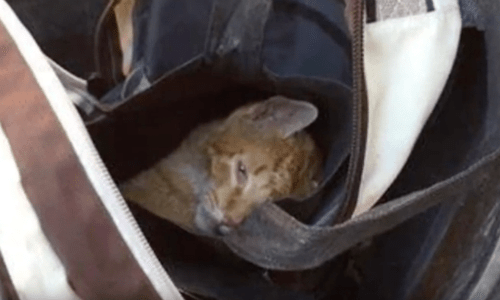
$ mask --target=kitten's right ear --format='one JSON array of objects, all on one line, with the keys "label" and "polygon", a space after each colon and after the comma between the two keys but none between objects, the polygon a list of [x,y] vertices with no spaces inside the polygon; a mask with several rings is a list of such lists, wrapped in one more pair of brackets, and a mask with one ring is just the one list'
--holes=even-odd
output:
[{"label": "kitten's right ear", "polygon": [[281,96],[274,96],[267,100],[248,107],[244,114],[250,121],[254,125],[258,128],[266,131],[276,129],[285,138],[305,128],[317,119],[318,115],[318,109],[311,103],[304,101],[294,100]]}]

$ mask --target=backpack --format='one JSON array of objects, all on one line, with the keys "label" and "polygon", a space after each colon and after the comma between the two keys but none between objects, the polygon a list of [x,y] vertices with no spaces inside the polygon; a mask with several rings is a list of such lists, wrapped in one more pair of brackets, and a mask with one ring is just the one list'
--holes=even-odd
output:
[{"label": "backpack", "polygon": [[[112,1],[104,8],[95,31],[95,72],[87,81],[75,76],[44,55],[5,1],[0,9],[5,55],[5,91],[0,112],[3,133],[4,189],[12,201],[3,201],[2,228],[16,228],[15,234],[6,230],[0,240],[0,250],[4,263],[4,290],[25,299],[79,299],[172,299],[206,297],[220,299],[385,299],[490,299],[495,296],[498,271],[495,261],[497,244],[496,199],[497,146],[496,87],[499,6],[493,1],[365,1],[353,1],[351,9],[352,52],[345,24],[340,23],[343,5],[328,3],[337,16],[333,20],[326,17],[328,2],[219,0],[186,2],[150,1]],[[216,240],[194,236],[123,201],[114,182],[120,182],[166,156],[195,125],[219,116],[246,102],[276,94],[312,101],[322,114],[312,130],[326,152],[325,169],[327,175],[319,194],[302,203],[286,202],[262,206],[232,235]],[[314,63],[303,37],[322,32],[311,48],[325,50]],[[19,256],[26,257],[34,276],[25,278]],[[25,80],[8,80],[21,69]],[[26,241],[36,243],[36,252]]]}]

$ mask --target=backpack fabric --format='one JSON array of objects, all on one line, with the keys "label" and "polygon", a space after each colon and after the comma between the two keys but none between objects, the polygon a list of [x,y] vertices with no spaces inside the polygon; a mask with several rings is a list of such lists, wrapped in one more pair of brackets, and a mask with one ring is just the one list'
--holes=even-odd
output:
[{"label": "backpack fabric", "polygon": [[[350,46],[340,4],[327,1],[197,1],[186,3],[150,0],[119,9],[116,2],[109,2],[96,28],[96,75],[87,82],[75,77],[38,53],[44,69],[57,84],[57,96],[45,91],[45,98],[64,103],[66,110],[60,113],[50,104],[72,147],[53,157],[72,157],[81,164],[77,182],[88,182],[75,186],[49,176],[42,180],[37,170],[68,168],[71,160],[23,166],[19,151],[34,146],[16,146],[12,133],[44,128],[0,119],[4,133],[2,155],[9,158],[5,168],[19,179],[2,181],[13,200],[19,198],[19,181],[28,196],[21,203],[31,203],[31,218],[40,222],[37,231],[46,250],[43,256],[54,260],[54,277],[60,285],[46,281],[56,297],[107,298],[134,299],[138,297],[170,299],[181,296],[172,283],[184,293],[223,299],[319,299],[439,299],[495,299],[498,278],[497,253],[497,200],[498,120],[496,113],[498,94],[499,5],[495,1],[449,0],[423,1],[366,1],[366,21],[363,44],[367,103],[353,101],[351,91]],[[113,185],[146,168],[174,148],[191,128],[249,101],[265,98],[277,93],[314,102],[323,116],[312,131],[327,153],[325,168],[327,176],[320,193],[303,203],[286,202],[261,207],[235,234],[218,240],[195,237],[131,204],[132,215]],[[15,248],[9,248],[14,236],[4,235],[0,247],[12,284],[20,296],[36,279],[20,285],[20,272],[14,272]],[[352,157],[364,162],[360,171],[354,206],[347,220],[342,219],[351,195]],[[50,194],[28,186],[28,181],[45,191],[72,190],[71,196],[42,198],[55,200],[32,200]],[[85,216],[89,205],[95,217],[69,222],[64,210]],[[104,232],[85,244],[75,232]],[[117,272],[134,274],[137,285],[129,285]],[[361,153],[352,152],[354,141],[366,138]],[[75,132],[65,128],[69,114],[79,126]],[[4,115],[12,119],[17,108],[5,105]],[[80,120],[70,102],[75,102],[86,125],[85,131]],[[10,205],[7,216],[24,210]],[[358,119],[360,106],[366,108],[366,118]],[[89,251],[86,256],[73,249],[76,245]],[[104,241],[120,250],[103,250]],[[27,60],[30,71],[36,79],[37,69]],[[31,154],[41,159],[44,146]],[[81,192],[85,189],[94,190],[94,196]],[[6,218],[2,228],[14,223]],[[116,31],[128,39],[117,39]],[[54,202],[61,197],[72,201]]]}]

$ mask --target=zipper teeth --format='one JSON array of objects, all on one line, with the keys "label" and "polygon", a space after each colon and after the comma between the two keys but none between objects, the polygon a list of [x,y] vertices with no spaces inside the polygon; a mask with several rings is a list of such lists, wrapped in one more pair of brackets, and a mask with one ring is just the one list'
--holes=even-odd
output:
[{"label": "zipper teeth", "polygon": [[[79,132],[79,139],[82,140],[85,147],[93,159],[91,163],[95,168],[100,178],[104,184],[110,188],[111,192],[114,197],[113,200],[109,199],[102,199],[104,204],[109,204],[107,208],[110,214],[118,208],[123,217],[124,215],[125,222],[128,222],[133,232],[132,233],[138,240],[142,247],[142,249],[138,249],[139,254],[144,258],[146,262],[151,268],[151,272],[150,276],[156,278],[161,279],[161,291],[156,291],[161,293],[167,290],[171,290],[169,287],[171,282],[167,273],[157,258],[125,201],[122,196],[116,185],[111,177],[98,152],[95,148],[91,139],[82,123],[78,122]],[[121,229],[120,218],[115,221],[118,228]],[[179,294],[179,299],[183,299],[182,298]],[[76,114],[76,110],[72,112]]]},{"label": "zipper teeth", "polygon": [[344,222],[351,217],[357,203],[363,168],[366,142],[368,113],[367,112],[367,102],[364,67],[364,51],[363,47],[364,41],[364,0],[350,0],[354,1],[352,14],[353,34],[352,54],[353,60],[353,116],[351,153],[350,158],[346,184],[347,195],[336,223]]},{"label": "zipper teeth", "polygon": [[[81,159],[85,160],[95,172],[98,182],[102,182],[111,194],[111,197],[105,197],[99,194],[99,191],[89,175],[88,170],[85,170],[106,209],[111,216],[122,237],[139,264],[142,259],[149,268],[141,268],[151,280],[154,277],[156,285],[152,282],[153,286],[157,287],[156,292],[164,299],[171,299],[174,294],[173,288],[175,288],[175,293],[176,299],[183,299],[156,256],[113,180],[92,141],[89,134],[78,113],[68,98],[68,101],[61,101],[67,111],[63,112],[71,115],[76,130],[67,133],[75,151]],[[128,242],[122,231],[132,234],[133,238]],[[134,241],[140,242],[140,247],[134,247]],[[70,133],[74,136],[77,143],[70,138]],[[85,152],[87,152],[90,159],[85,158]],[[131,249],[136,249],[136,257]],[[58,110],[54,108],[54,112],[58,115]],[[125,227],[128,222],[130,230]]]},{"label": "zipper teeth", "polygon": [[[155,260],[150,256],[154,256],[154,252],[147,241],[141,230],[118,189],[113,181],[107,172],[107,169],[101,159],[98,153],[94,147],[89,147],[92,155],[96,159],[93,163],[98,171],[100,176],[103,180],[107,186],[111,187],[112,194],[118,199],[117,203],[116,203],[124,215],[127,222],[129,222],[134,232],[137,236],[144,247],[148,255],[148,260],[157,271],[159,273],[165,273],[164,275],[167,275],[160,263]],[[87,139],[86,143],[92,142]]]}]

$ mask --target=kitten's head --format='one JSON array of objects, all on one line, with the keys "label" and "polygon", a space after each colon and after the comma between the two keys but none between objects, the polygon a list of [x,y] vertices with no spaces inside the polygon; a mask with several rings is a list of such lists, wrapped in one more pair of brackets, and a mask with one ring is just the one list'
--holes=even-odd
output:
[{"label": "kitten's head", "polygon": [[240,108],[231,114],[221,125],[214,136],[207,142],[206,149],[210,162],[209,173],[214,186],[197,207],[195,222],[198,228],[205,232],[213,234],[226,234],[245,220],[257,207],[265,202],[291,197],[300,198],[307,196],[317,187],[321,162],[318,151],[311,137],[302,130],[317,118],[317,109],[310,103],[277,96],[266,101]]}]

